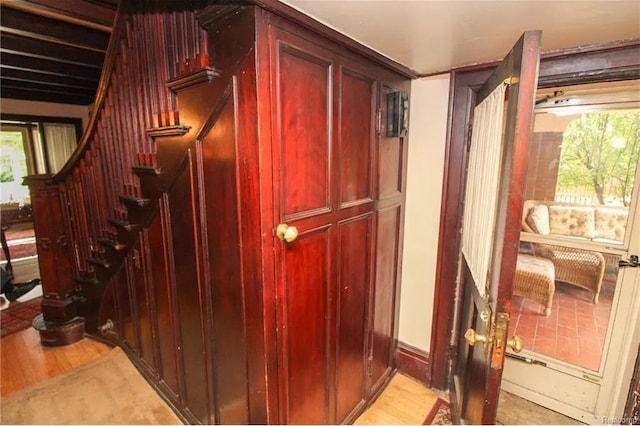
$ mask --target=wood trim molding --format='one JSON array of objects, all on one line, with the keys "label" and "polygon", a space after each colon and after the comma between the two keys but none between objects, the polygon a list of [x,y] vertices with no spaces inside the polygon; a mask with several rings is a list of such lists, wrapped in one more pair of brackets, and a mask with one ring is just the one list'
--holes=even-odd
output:
[{"label": "wood trim molding", "polygon": [[320,34],[328,39],[348,48],[379,64],[389,68],[407,78],[414,79],[418,77],[418,73],[411,69],[381,54],[370,48],[363,45],[343,34],[321,23],[315,19],[288,5],[274,0],[251,0],[247,3],[253,4],[276,15],[293,21],[302,27]]},{"label": "wood trim molding", "polygon": [[419,381],[429,387],[431,382],[430,361],[429,353],[420,349],[404,343],[402,342],[398,342],[394,356],[395,364],[398,371]]}]

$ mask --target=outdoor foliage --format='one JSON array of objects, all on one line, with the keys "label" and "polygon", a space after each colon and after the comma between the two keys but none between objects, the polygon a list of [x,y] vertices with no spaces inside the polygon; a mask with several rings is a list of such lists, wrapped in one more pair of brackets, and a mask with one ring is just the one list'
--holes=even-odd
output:
[{"label": "outdoor foliage", "polygon": [[640,111],[631,112],[597,112],[584,114],[569,124],[563,136],[562,150],[559,167],[558,184],[558,191],[586,188],[594,192],[601,205],[613,203],[629,206],[640,148]]},{"label": "outdoor foliage", "polygon": [[15,179],[14,173],[12,168],[13,158],[16,155],[20,155],[25,156],[22,152],[23,148],[22,143],[22,136],[21,132],[3,131],[0,134],[0,183],[13,182]]}]

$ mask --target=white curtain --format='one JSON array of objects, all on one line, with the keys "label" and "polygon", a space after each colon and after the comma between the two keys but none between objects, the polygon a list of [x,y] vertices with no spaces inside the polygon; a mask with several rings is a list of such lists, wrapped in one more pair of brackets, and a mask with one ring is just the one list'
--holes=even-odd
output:
[{"label": "white curtain", "polygon": [[43,127],[47,148],[47,155],[50,168],[49,173],[57,173],[64,165],[73,153],[77,145],[76,129],[74,124],[54,123],[44,123]]},{"label": "white curtain", "polygon": [[481,296],[485,297],[488,284],[489,265],[491,260],[491,253],[494,234],[502,154],[502,139],[504,128],[505,96],[506,85],[501,83],[496,89],[475,108],[474,113],[463,218],[462,237],[462,251]]}]

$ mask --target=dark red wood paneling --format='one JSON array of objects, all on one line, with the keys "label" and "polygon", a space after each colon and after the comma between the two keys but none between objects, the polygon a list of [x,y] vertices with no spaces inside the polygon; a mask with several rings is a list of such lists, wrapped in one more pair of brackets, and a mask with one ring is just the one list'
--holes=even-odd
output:
[{"label": "dark red wood paneling", "polygon": [[173,289],[171,261],[174,255],[171,240],[172,236],[168,229],[169,213],[165,196],[159,202],[159,212],[149,227],[149,257],[151,261],[150,278],[154,284],[154,298],[156,302],[156,311],[160,360],[160,379],[175,401],[180,393],[178,378],[177,337],[175,323],[177,317],[174,317],[175,309],[173,305]]},{"label": "dark red wood paneling", "polygon": [[247,403],[248,393],[246,379],[247,370],[244,316],[244,292],[241,274],[241,243],[239,223],[238,194],[237,182],[236,121],[234,110],[237,100],[237,92],[234,90],[211,130],[202,141],[202,178],[201,183],[204,194],[204,219],[206,226],[205,243],[208,253],[206,260],[205,273],[211,288],[209,298],[212,304],[213,334],[216,344],[211,348],[213,361],[215,368],[215,399],[219,422],[227,424],[248,424],[248,410]]},{"label": "dark red wood paneling", "polygon": [[277,81],[277,103],[276,116],[278,133],[276,137],[281,139],[281,171],[282,179],[280,188],[282,209],[285,219],[322,209],[329,210],[331,203],[330,195],[331,113],[331,95],[332,91],[331,64],[316,52],[307,52],[278,40],[277,66],[274,71]]},{"label": "dark red wood paneling", "polygon": [[209,421],[207,374],[207,365],[203,355],[205,350],[203,335],[204,313],[201,298],[202,289],[198,274],[198,264],[202,262],[201,255],[196,249],[195,236],[201,232],[195,220],[196,210],[195,167],[191,151],[187,151],[184,166],[178,175],[174,184],[167,194],[167,202],[169,210],[172,252],[173,250],[171,284],[175,292],[174,305],[176,309],[174,314],[177,324],[178,369],[183,386],[183,397],[189,410],[203,423]]},{"label": "dark red wood paneling", "polygon": [[338,269],[337,292],[338,298],[336,320],[337,335],[336,346],[336,416],[335,423],[342,423],[346,418],[365,398],[366,358],[366,329],[367,297],[370,287],[371,258],[370,254],[373,216],[372,212],[340,223],[338,227],[338,246],[336,265]]},{"label": "dark red wood paneling", "polygon": [[339,121],[338,125],[340,130],[338,145],[340,169],[340,194],[339,198],[342,206],[348,206],[361,201],[373,200],[372,187],[373,135],[372,120],[375,115],[373,111],[375,107],[374,88],[375,82],[368,78],[352,72],[340,66],[341,73],[340,77],[339,112]]},{"label": "dark red wood paneling", "polygon": [[150,258],[148,254],[148,246],[149,238],[147,229],[141,233],[139,244],[139,251],[137,254],[137,259],[133,258],[134,270],[136,277],[136,291],[137,295],[141,342],[141,360],[146,364],[147,368],[154,376],[158,377],[159,367],[159,362],[156,308],[152,282],[150,280]]},{"label": "dark red wood paneling", "polygon": [[429,354],[421,349],[399,342],[398,343],[395,353],[395,365],[399,372],[403,374],[411,377],[419,381],[425,385],[430,387],[430,374],[429,369],[430,363]]},{"label": "dark red wood paneling", "polygon": [[299,236],[296,241],[284,249],[284,255],[282,279],[278,293],[282,304],[279,331],[282,335],[281,357],[282,361],[284,418],[280,420],[290,424],[320,424],[329,423],[328,414],[329,383],[328,378],[329,349],[328,342],[328,298],[330,282],[330,227],[325,227]]},{"label": "dark red wood paneling", "polygon": [[401,206],[393,206],[377,212],[376,229],[376,249],[375,286],[373,294],[373,312],[371,370],[371,384],[374,389],[378,383],[385,375],[391,367],[391,361],[393,354],[393,341],[395,322],[395,304],[398,258],[397,254],[399,233],[399,227],[401,219]]},{"label": "dark red wood paneling", "polygon": [[[42,184],[54,188],[63,208],[55,219],[63,231],[56,236],[71,271],[66,290],[79,288],[74,279],[81,278],[80,298],[68,292],[51,301],[62,315],[75,315],[76,299],[86,316],[89,333],[111,318],[117,325],[105,338],[124,347],[137,365],[190,423],[331,423],[352,421],[370,397],[367,365],[372,343],[372,323],[385,335],[372,352],[389,367],[391,345],[381,353],[384,342],[393,342],[395,288],[379,290],[387,295],[375,312],[384,316],[373,323],[370,298],[374,277],[376,209],[401,206],[403,145],[380,161],[375,120],[381,81],[395,81],[398,76],[317,32],[315,27],[304,27],[249,4],[215,4],[197,15],[181,6],[133,3],[141,8],[121,8],[92,119],[76,153],[61,173]],[[301,237],[288,245],[273,237],[273,228],[283,221],[299,228]],[[377,187],[385,187],[385,202],[376,202]],[[385,176],[397,176],[378,182],[379,167],[386,167]]]}]

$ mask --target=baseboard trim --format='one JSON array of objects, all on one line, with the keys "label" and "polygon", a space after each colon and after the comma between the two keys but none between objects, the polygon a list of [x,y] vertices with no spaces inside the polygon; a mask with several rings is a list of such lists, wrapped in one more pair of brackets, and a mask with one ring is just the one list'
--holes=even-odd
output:
[{"label": "baseboard trim", "polygon": [[402,342],[398,342],[394,357],[397,370],[401,373],[411,377],[425,384],[426,386],[430,386],[431,379],[430,374],[430,362],[429,353],[417,348]]}]

